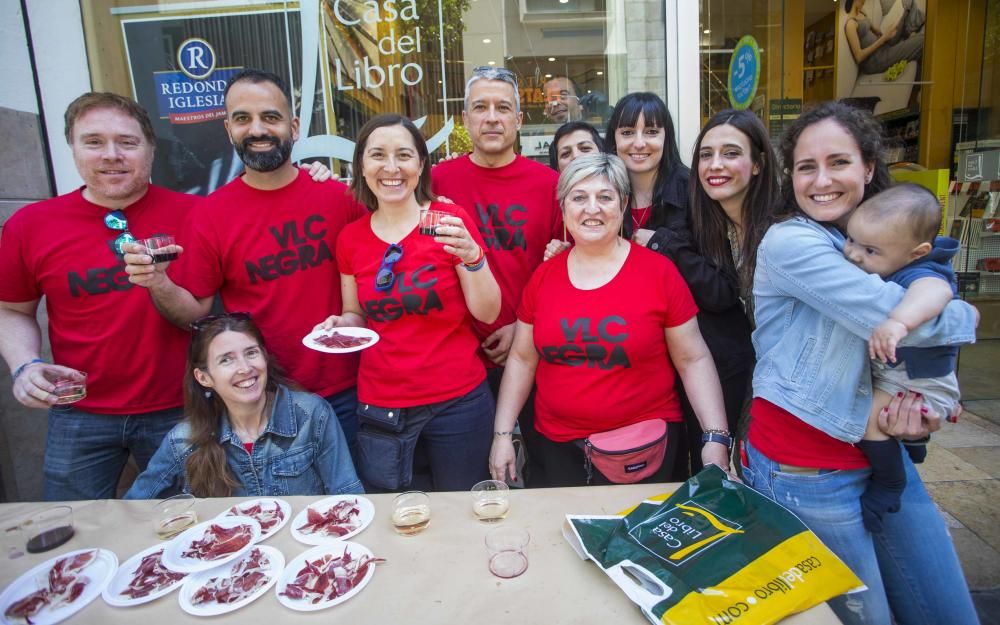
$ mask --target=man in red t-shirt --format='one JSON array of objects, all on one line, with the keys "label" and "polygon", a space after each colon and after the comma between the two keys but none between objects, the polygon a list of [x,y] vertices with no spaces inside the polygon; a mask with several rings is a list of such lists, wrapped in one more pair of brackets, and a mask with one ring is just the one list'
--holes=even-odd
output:
[{"label": "man in red t-shirt", "polygon": [[[29,408],[50,408],[43,471],[43,496],[46,500],[111,499],[130,451],[142,471],[166,434],[181,417],[182,389],[187,333],[163,320],[142,290],[131,288],[122,257],[121,243],[162,234],[178,235],[196,198],[148,184],[156,142],[149,116],[137,103],[112,93],[86,93],[72,102],[66,111],[66,136],[84,186],[74,192],[23,207],[5,223],[0,241],[0,351],[12,370],[14,397]],[[57,405],[55,379],[66,378],[79,382],[86,373],[86,395],[71,405]],[[36,315],[41,296],[45,295],[53,365],[40,358],[41,331]]]},{"label": "man in red t-shirt", "polygon": [[[487,362],[490,385],[496,396],[505,362],[512,342],[517,309],[522,291],[536,268],[541,264],[546,245],[553,238],[563,239],[561,212],[556,199],[558,172],[515,153],[514,146],[522,118],[516,75],[504,68],[480,67],[475,69],[466,86],[463,120],[473,144],[473,151],[469,155],[441,163],[432,169],[433,190],[466,209],[476,222],[490,252],[490,263],[502,292],[501,313],[493,325],[475,324]],[[518,420],[530,451],[533,435],[533,401],[528,400]]]},{"label": "man in red t-shirt", "polygon": [[279,76],[256,70],[245,70],[231,79],[225,91],[226,130],[247,171],[206,198],[191,221],[184,253],[176,264],[176,275],[168,275],[144,253],[126,254],[131,281],[146,286],[162,315],[182,328],[209,313],[216,293],[227,311],[248,311],[263,333],[267,348],[290,377],[311,392],[325,396],[336,412],[353,453],[356,430],[356,396],[357,354],[329,355],[306,348],[301,342],[323,315],[342,310],[339,273],[334,250],[340,229],[364,213],[341,182],[314,183],[289,160],[293,143],[298,138],[299,120],[293,115],[287,87]]}]

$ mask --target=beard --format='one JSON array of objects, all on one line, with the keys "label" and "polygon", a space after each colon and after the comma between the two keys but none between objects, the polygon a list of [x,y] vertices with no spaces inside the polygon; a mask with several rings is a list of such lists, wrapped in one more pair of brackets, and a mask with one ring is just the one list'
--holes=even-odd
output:
[{"label": "beard", "polygon": [[[283,141],[271,134],[257,137],[248,137],[238,143],[234,144],[237,153],[241,160],[248,169],[260,172],[270,172],[276,170],[289,160],[293,144],[290,138]],[[269,141],[273,144],[270,150],[263,152],[255,151],[250,148],[251,143],[258,142],[264,140]]]}]

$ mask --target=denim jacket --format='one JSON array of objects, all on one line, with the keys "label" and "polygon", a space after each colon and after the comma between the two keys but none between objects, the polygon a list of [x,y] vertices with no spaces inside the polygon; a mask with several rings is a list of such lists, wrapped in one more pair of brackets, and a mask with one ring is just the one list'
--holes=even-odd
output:
[{"label": "denim jacket", "polygon": [[[800,216],[770,227],[759,248],[753,289],[756,325],[752,338],[758,360],[753,377],[753,394],[789,411],[806,423],[838,439],[854,443],[863,437],[872,402],[871,374],[867,343],[875,327],[884,320],[906,291],[897,284],[885,282],[877,275],[866,273],[843,257],[844,235],[837,230]],[[967,302],[952,301],[939,317],[914,330],[899,344],[908,346],[956,345],[975,341],[975,311]]]},{"label": "denim jacket", "polygon": [[[292,391],[282,385],[278,391],[266,429],[254,444],[252,454],[248,453],[230,425],[226,414],[220,416],[220,442],[225,450],[228,468],[241,484],[233,491],[232,496],[271,496],[364,493],[355,471],[344,436],[334,411],[324,399],[311,393]],[[146,468],[125,495],[126,499],[158,498],[190,489],[185,470],[186,460],[195,448],[189,441],[189,424],[182,421],[168,433]]]}]

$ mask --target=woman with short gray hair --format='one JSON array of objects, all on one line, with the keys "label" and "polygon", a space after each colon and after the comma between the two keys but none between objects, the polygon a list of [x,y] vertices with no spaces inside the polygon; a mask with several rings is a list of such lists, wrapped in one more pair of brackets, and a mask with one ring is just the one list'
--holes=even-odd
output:
[{"label": "woman with short gray hair", "polygon": [[[551,486],[667,481],[680,435],[681,407],[674,381],[676,368],[704,431],[714,438],[703,449],[702,460],[728,470],[729,441],[718,375],[695,319],[697,309],[686,284],[671,261],[622,237],[623,215],[629,193],[629,176],[624,164],[616,155],[598,154],[579,157],[562,171],[557,192],[566,226],[576,243],[573,249],[539,266],[523,292],[513,344],[500,389],[489,468],[496,480],[515,474],[515,456],[510,434],[533,383],[537,384],[535,425],[543,443],[536,453]],[[644,452],[623,462],[619,453],[622,444]]]}]

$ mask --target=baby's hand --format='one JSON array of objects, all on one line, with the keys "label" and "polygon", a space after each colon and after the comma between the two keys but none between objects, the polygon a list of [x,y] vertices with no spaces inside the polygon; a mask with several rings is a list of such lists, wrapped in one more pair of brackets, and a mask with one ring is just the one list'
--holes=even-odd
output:
[{"label": "baby's hand", "polygon": [[897,344],[910,332],[904,324],[896,320],[889,318],[876,327],[869,342],[869,351],[871,359],[877,358],[884,363],[890,362],[895,363],[896,359],[895,353]]}]

